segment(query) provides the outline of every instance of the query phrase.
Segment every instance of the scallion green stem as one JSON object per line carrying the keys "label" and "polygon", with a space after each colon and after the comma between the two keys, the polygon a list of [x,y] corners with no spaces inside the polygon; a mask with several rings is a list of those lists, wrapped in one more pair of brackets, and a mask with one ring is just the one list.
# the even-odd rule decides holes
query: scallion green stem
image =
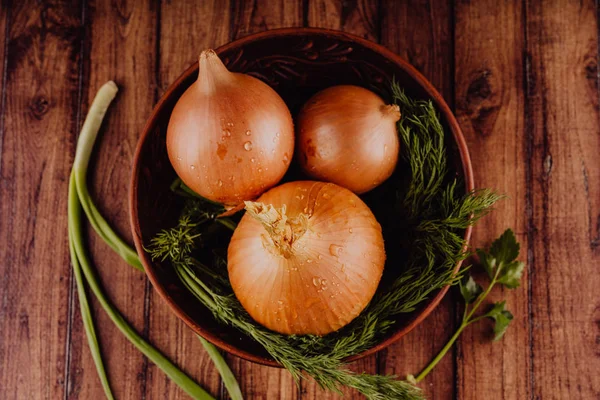
{"label": "scallion green stem", "polygon": [[[86,176],[92,149],[104,116],[109,105],[118,90],[114,82],[110,81],[100,89],[93,102],[79,137],[74,164],[69,183],[68,222],[69,246],[80,303],[81,312],[91,352],[107,398],[114,399],[112,394],[102,359],[90,309],[85,290],[84,277],[103,308],[121,331],[137,348],[161,369],[179,386],[194,399],[214,399],[210,395],[140,336],[125,320],[119,312],[106,298],[96,278],[83,244],[81,218],[81,208],[85,212],[92,226],[102,239],[129,264],[138,269],[143,270],[137,253],[113,230],[100,213],[90,197],[86,184]],[[216,348],[204,339],[199,337],[203,346],[215,364],[232,399],[235,400],[242,399],[241,391],[233,374]]]}
{"label": "scallion green stem", "polygon": [[136,252],[125,242],[120,238],[103,217],[90,199],[86,181],[87,172],[89,161],[99,130],[108,107],[114,98],[118,90],[115,82],[109,81],[100,88],[91,105],[78,139],[73,169],[78,197],[88,219],[95,230],[107,244],[129,264],[142,271],[144,271]]}
{"label": "scallion green stem", "polygon": [[243,396],[241,390],[235,377],[217,348],[200,336],[198,338],[206,350],[220,374],[223,382],[232,400],[243,400]]}
{"label": "scallion green stem", "polygon": [[[102,357],[98,341],[91,311],[88,301],[80,265],[76,254],[69,222],[69,247],[70,255],[77,287],[78,296],[83,323],[91,353],[107,399],[112,400],[114,399],[107,376]],[[69,212],[69,216],[73,213],[70,211],[79,206],[76,196],[69,196],[68,204]],[[69,192],[74,191],[74,180],[70,178],[69,187]]]}
{"label": "scallion green stem", "polygon": [[102,290],[97,280],[84,246],[82,238],[83,234],[81,220],[81,208],[75,191],[75,178],[72,173],[69,195],[69,225],[76,259],[81,268],[90,288],[110,318],[117,327],[127,338],[131,343],[162,370],[165,374],[194,399],[205,400],[215,399],[190,378],[173,364],[163,355],[140,336],[127,322],[113,305],[109,301]]}

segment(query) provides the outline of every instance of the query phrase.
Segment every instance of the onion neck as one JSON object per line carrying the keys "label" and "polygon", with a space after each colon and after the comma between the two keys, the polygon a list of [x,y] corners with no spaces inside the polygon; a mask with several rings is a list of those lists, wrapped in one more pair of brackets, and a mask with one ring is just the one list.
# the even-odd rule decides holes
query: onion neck
{"label": "onion neck", "polygon": [[381,111],[384,117],[391,118],[393,118],[394,122],[396,122],[400,119],[401,115],[400,109],[398,105],[394,104],[390,104],[386,105],[382,105],[381,107]]}
{"label": "onion neck", "polygon": [[266,205],[260,202],[255,202],[245,201],[245,209],[251,216],[261,223],[267,232],[272,242],[274,249],[288,259],[293,254],[293,244],[304,235],[308,227],[308,216],[302,213],[294,218],[289,218],[286,214],[286,209],[285,204],[282,208],[277,209],[271,205]]}
{"label": "onion neck", "polygon": [[209,93],[214,91],[219,82],[230,80],[233,75],[222,62],[214,50],[210,49],[202,52],[199,58],[199,74],[197,82],[200,88],[204,92]]}

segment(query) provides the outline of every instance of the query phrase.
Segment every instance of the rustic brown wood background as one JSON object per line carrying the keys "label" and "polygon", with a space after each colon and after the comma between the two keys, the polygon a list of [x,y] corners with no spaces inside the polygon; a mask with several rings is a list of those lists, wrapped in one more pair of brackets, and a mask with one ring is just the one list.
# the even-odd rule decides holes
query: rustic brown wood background
{"label": "rustic brown wood background", "polygon": [[[522,257],[529,264],[522,288],[512,291],[495,291],[494,298],[505,297],[516,318],[502,342],[489,342],[489,324],[468,328],[453,351],[421,385],[430,399],[600,399],[600,138],[598,76],[598,6],[592,1],[432,1],[357,0],[249,1],[218,0],[196,1],[11,1],[1,0],[0,17],[0,211],[0,399],[101,399],[103,395],[82,327],[67,248],[67,181],[80,125],[97,87],[111,78],[122,88],[109,113],[95,159],[90,184],[101,210],[120,233],[129,238],[127,198],[130,165],[140,130],[161,93],[206,47],[215,47],[248,34],[273,28],[311,26],[339,29],[379,42],[407,59],[428,77],[454,108],[469,144],[478,185],[497,189],[511,196],[476,228],[473,243],[482,247],[509,225],[515,229],[522,244]],[[216,371],[192,332],[173,316],[142,274],[125,265],[93,234],[88,241],[107,292],[133,325],[217,397],[227,397]],[[186,398],[182,392],[129,344],[95,303],[95,316],[112,385],[119,399]],[[456,324],[458,298],[449,294],[440,307],[417,329],[387,350],[352,365],[355,370],[403,375],[417,372],[438,351]],[[227,356],[247,399],[335,399],[308,381],[296,386],[285,371],[264,367]]]}

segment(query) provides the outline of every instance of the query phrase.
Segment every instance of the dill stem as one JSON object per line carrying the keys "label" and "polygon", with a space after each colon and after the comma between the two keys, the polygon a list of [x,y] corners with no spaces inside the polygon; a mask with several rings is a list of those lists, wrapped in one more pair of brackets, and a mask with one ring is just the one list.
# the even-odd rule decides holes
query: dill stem
{"label": "dill stem", "polygon": [[232,231],[235,231],[236,227],[236,224],[231,219],[227,218],[218,218],[218,217],[214,220],[218,223],[226,227]]}

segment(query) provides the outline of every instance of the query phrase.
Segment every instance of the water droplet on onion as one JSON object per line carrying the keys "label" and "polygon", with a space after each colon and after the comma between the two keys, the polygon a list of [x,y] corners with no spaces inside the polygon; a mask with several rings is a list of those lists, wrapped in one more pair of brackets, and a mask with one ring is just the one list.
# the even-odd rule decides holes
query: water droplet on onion
{"label": "water droplet on onion", "polygon": [[331,244],[329,247],[329,251],[331,255],[335,257],[339,257],[342,253],[343,251],[343,247],[335,244]]}

